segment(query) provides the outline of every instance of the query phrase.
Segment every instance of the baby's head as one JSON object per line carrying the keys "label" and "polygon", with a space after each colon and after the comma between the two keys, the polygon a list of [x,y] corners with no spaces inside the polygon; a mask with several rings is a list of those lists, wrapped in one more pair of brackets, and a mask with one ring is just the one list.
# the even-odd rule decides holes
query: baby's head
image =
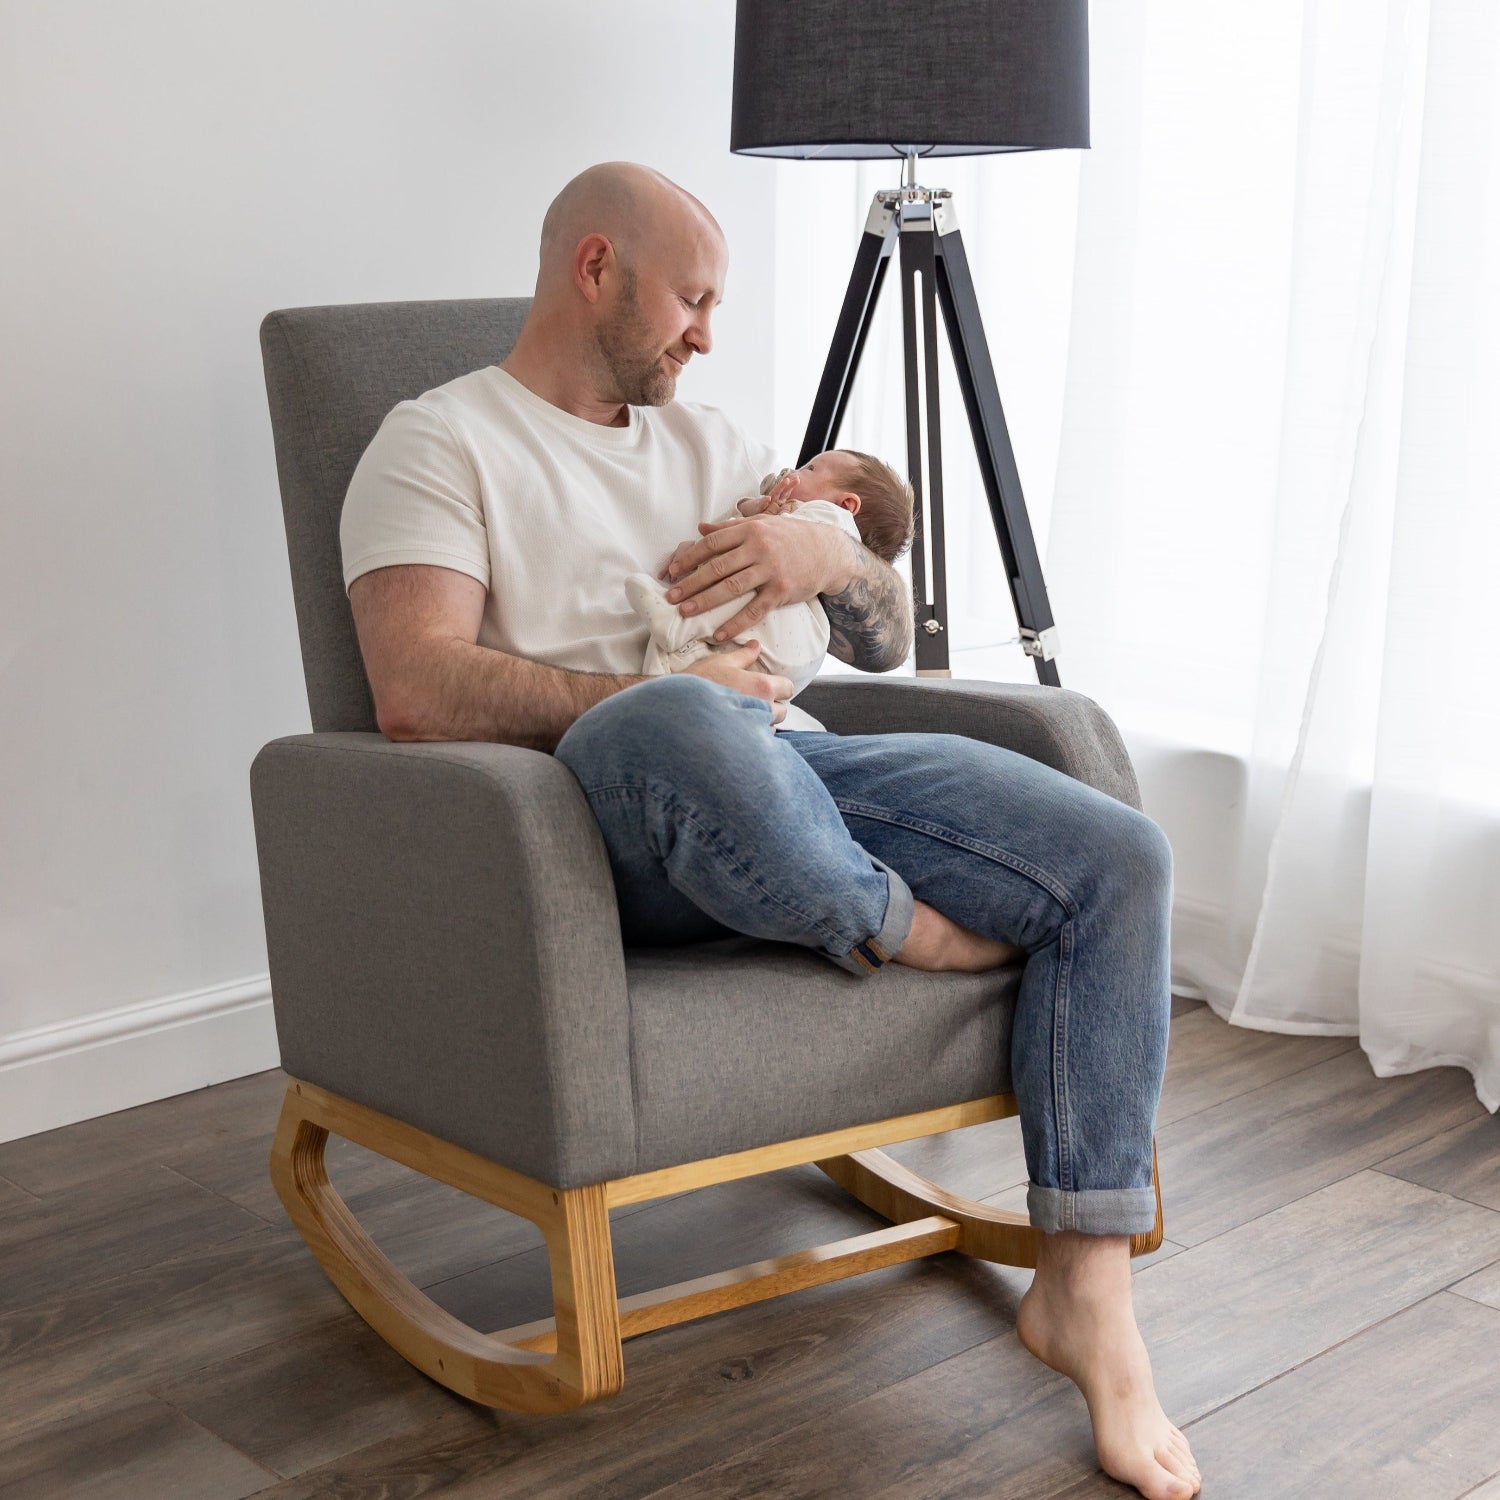
{"label": "baby's head", "polygon": [[785,470],[767,477],[761,488],[768,496],[783,479],[792,481],[785,489],[794,501],[822,500],[841,505],[851,513],[865,545],[890,564],[910,546],[913,534],[914,491],[891,467],[865,453],[841,449],[818,454],[799,470]]}

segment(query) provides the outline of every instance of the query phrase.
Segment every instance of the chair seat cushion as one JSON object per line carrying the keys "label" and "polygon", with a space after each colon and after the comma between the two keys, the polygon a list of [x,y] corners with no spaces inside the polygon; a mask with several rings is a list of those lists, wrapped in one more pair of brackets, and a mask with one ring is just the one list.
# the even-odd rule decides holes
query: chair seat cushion
{"label": "chair seat cushion", "polygon": [[743,937],[677,947],[626,949],[639,1173],[1010,1091],[1011,1018],[1022,972],[1019,965],[981,975],[929,974],[891,963],[867,979],[851,975],[807,949]]}

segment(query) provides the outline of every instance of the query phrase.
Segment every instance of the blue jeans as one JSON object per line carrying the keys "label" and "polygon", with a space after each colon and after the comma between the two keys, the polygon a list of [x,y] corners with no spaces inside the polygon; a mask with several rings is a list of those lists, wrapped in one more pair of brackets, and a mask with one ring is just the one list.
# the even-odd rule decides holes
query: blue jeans
{"label": "blue jeans", "polygon": [[1166,836],[1152,819],[1108,795],[1016,752],[953,734],[773,732],[771,705],[693,675],[674,675],[635,685],[600,702],[572,724],[555,750],[587,794],[609,851],[626,944],[659,945],[708,940],[735,932],[807,946],[854,973],[871,977],[902,948],[919,898],[965,928],[1025,950],[1009,1059],[1029,1176],[1028,1215],[1034,1228],[1114,1235],[1144,1233],[1156,1222],[1151,1146],[1167,1051],[1170,1004],[1169,935],[1173,856]]}

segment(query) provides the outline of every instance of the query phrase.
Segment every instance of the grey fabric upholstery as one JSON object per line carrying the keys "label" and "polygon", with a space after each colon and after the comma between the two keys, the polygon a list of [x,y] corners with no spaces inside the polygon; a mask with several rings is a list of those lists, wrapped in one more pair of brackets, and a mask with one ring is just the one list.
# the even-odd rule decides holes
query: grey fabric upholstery
{"label": "grey fabric upholstery", "polygon": [[310,307],[272,312],[262,322],[260,333],[306,684],[313,730],[376,730],[375,714],[343,585],[338,529],[342,505],[354,467],[386,414],[399,402],[504,357],[513,345],[531,299],[506,299]]}
{"label": "grey fabric upholstery", "polygon": [[561,1188],[629,1173],[634,1163],[630,1009],[614,890],[602,837],[573,774],[548,754],[489,743],[394,744],[377,733],[292,736],[265,746],[252,765],[251,786],[277,1032],[286,1070]]}
{"label": "grey fabric upholstery", "polygon": [[[981,976],[927,975],[892,964],[865,981],[804,950],[742,938],[670,949],[623,949],[607,855],[584,796],[566,766],[536,751],[491,744],[392,744],[377,732],[342,584],[336,531],[344,486],[385,411],[397,401],[504,355],[527,303],[510,301],[307,309],[270,314],[261,330],[304,661],[315,731],[269,743],[254,760],[251,785],[276,1021],[286,1070],[558,1187],[572,1187],[1009,1090],[1009,1039],[1019,968]],[[926,730],[969,734],[1028,754],[1138,807],[1138,786],[1116,729],[1099,707],[1078,693],[1026,685],[852,677],[814,681],[798,700],[835,732]]]}
{"label": "grey fabric upholstery", "polygon": [[891,964],[867,981],[850,974],[808,950],[743,937],[675,949],[627,950],[637,1116],[637,1171],[649,1170],[1010,1091],[1010,1037],[1020,966],[984,975],[934,975]]}

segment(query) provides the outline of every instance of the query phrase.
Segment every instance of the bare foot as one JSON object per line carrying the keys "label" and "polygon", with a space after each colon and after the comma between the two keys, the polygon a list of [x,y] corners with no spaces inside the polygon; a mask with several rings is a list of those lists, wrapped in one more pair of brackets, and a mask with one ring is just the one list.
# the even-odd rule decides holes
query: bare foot
{"label": "bare foot", "polygon": [[1020,948],[984,937],[959,925],[925,902],[915,901],[911,929],[905,942],[893,959],[897,963],[928,971],[981,973],[1017,961],[1025,955]]}
{"label": "bare foot", "polygon": [[1136,1487],[1149,1500],[1188,1500],[1201,1490],[1201,1477],[1184,1434],[1169,1422],[1156,1397],[1148,1354],[1135,1320],[1131,1298],[1128,1237],[1087,1235],[1065,1231],[1043,1236],[1036,1277],[1017,1308],[1017,1333],[1023,1345],[1044,1363],[1073,1380],[1086,1399],[1101,1467],[1114,1478]]}

